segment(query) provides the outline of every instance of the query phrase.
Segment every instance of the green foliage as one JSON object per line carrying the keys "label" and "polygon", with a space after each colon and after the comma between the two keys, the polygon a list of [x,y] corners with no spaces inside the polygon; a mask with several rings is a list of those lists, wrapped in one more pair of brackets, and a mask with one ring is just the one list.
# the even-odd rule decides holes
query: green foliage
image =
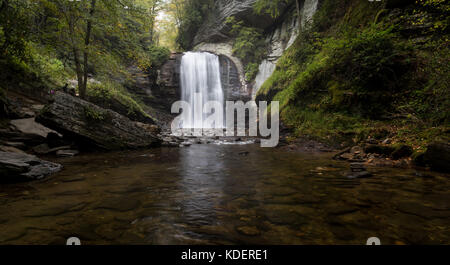
{"label": "green foliage", "polygon": [[120,84],[108,81],[104,81],[100,83],[98,82],[90,83],[88,84],[87,95],[88,99],[101,105],[105,107],[110,107],[117,102],[121,105],[126,107],[129,115],[136,115],[138,112],[144,116],[151,118],[144,110],[142,104],[138,100],[134,99],[130,93],[123,87]]}
{"label": "green foliage", "polygon": [[161,47],[152,45],[148,49],[149,59],[151,63],[151,68],[159,69],[170,57],[170,51],[169,49],[165,47]]}
{"label": "green foliage", "polygon": [[242,60],[243,63],[246,64],[246,77],[247,81],[251,81],[255,78],[258,71],[258,66],[267,53],[267,49],[266,44],[263,37],[262,30],[256,28],[250,27],[245,26],[243,21],[238,21],[233,17],[229,17],[226,21],[227,25],[231,25],[231,34],[234,36],[233,53],[235,56]]}
{"label": "green foliage", "polygon": [[253,81],[256,77],[257,74],[259,70],[259,65],[256,63],[250,63],[246,66],[245,71],[245,77],[247,82],[249,82]]}
{"label": "green foliage", "polygon": [[176,40],[182,49],[188,50],[192,47],[194,38],[199,28],[199,27],[212,9],[214,2],[213,0],[185,0],[184,3],[181,15],[179,19],[179,31]]}
{"label": "green foliage", "polygon": [[[400,27],[394,26],[392,22],[380,15],[383,5],[379,3],[371,3],[355,1],[337,1],[325,0],[316,14],[309,30],[305,30],[279,60],[275,71],[258,92],[256,100],[273,100],[280,101],[282,121],[299,135],[309,135],[325,141],[346,139],[355,142],[362,140],[373,134],[376,127],[387,127],[396,138],[418,148],[448,129],[450,104],[448,89],[450,72],[449,65],[448,35],[441,30],[438,36],[435,30],[425,37],[425,41],[415,43],[404,38],[399,32]],[[373,4],[372,9],[366,7]]]}
{"label": "green foliage", "polygon": [[443,0],[416,0],[416,4],[412,16],[404,17],[408,23],[414,26],[425,26],[430,33],[435,33],[440,34],[445,33],[448,28],[450,21],[450,2]]}
{"label": "green foliage", "polygon": [[104,114],[96,110],[95,109],[88,106],[85,106],[83,110],[84,110],[84,114],[86,118],[90,121],[102,121],[105,119]]}
{"label": "green foliage", "polygon": [[254,5],[254,10],[255,10],[257,14],[264,14],[264,13],[269,15],[273,18],[276,18],[280,16],[280,11],[279,7],[281,3],[287,3],[290,1],[288,0],[257,0]]}
{"label": "green foliage", "polygon": [[429,50],[422,51],[418,53],[418,59],[419,63],[414,76],[415,85],[416,89],[414,89],[408,93],[408,97],[404,100],[404,104],[399,104],[399,110],[403,113],[408,113],[411,117],[415,117],[426,121],[430,121],[432,126],[437,126],[450,123],[450,95],[449,91],[450,77],[450,64],[449,60],[450,50],[448,46],[448,42],[437,42],[432,44]]}
{"label": "green foliage", "polygon": [[28,14],[29,10],[26,10],[31,8],[31,3],[26,0],[11,0],[7,1],[3,0],[0,3],[0,58],[8,58],[23,59],[26,57],[25,50],[27,43],[28,35],[32,32],[28,26],[31,22],[31,18]]}
{"label": "green foliage", "polygon": [[58,87],[62,87],[70,76],[70,70],[65,67],[62,61],[58,59],[52,50],[40,47],[34,43],[29,43],[27,50],[27,53],[29,53],[30,59],[29,66],[31,72],[35,73],[36,76],[41,79],[51,83],[54,86]]}

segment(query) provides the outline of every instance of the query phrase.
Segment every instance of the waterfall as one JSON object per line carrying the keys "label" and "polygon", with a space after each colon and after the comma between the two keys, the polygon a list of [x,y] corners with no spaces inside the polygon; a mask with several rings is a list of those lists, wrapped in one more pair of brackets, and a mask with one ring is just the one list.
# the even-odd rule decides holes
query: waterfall
{"label": "waterfall", "polygon": [[318,6],[318,0],[306,0],[304,3],[302,15],[302,27],[305,27],[307,23],[309,23],[317,10]]}
{"label": "waterfall", "polygon": [[[219,102],[224,106],[224,93],[222,88],[220,71],[219,56],[205,52],[188,52],[183,55],[181,62],[181,70],[180,75],[181,79],[182,101],[189,103],[191,107],[189,116],[190,120],[184,121],[181,126],[183,129],[200,128],[210,128],[211,126],[206,125],[204,122],[210,114],[206,114],[201,111],[206,102],[214,101]],[[214,128],[224,128],[224,124],[215,124]],[[199,92],[201,95],[201,99],[196,96]]]}
{"label": "waterfall", "polygon": [[268,78],[272,75],[276,68],[276,63],[270,61],[266,59],[265,58],[259,66],[259,71],[255,79],[255,88],[252,93],[252,98],[255,98],[257,90],[261,87]]}

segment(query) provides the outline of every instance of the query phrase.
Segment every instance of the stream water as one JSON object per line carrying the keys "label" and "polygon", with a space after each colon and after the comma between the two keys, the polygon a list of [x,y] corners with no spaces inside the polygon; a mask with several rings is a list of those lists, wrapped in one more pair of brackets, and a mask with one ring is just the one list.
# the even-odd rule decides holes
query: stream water
{"label": "stream water", "polygon": [[65,244],[66,239],[73,236],[79,237],[83,244],[364,244],[369,237],[378,236],[384,244],[403,244],[425,243],[448,244],[450,240],[450,197],[448,175],[411,170],[386,168],[369,168],[375,176],[365,179],[347,179],[348,164],[332,160],[330,154],[318,154],[291,152],[280,149],[264,149],[256,145],[192,145],[188,148],[164,148],[141,151],[87,154],[73,158],[55,159],[65,167],[62,172],[37,182],[0,186],[0,244]]}

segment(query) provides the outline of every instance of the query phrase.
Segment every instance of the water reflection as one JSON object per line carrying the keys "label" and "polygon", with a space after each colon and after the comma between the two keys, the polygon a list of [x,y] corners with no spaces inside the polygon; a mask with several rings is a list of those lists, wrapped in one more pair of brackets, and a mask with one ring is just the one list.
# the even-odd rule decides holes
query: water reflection
{"label": "water reflection", "polygon": [[183,149],[180,153],[180,172],[182,179],[178,184],[183,194],[180,202],[184,216],[185,222],[191,225],[213,225],[217,222],[215,205],[222,199],[223,191],[224,181],[226,177],[226,170],[224,166],[224,162],[222,157],[216,153],[205,151],[208,147],[207,145],[199,145],[192,148]]}
{"label": "water reflection", "polygon": [[76,158],[57,159],[65,166],[63,172],[36,183],[0,186],[0,244],[64,244],[67,237],[78,236],[84,244],[313,244],[364,244],[369,237],[378,236],[384,244],[442,244],[450,242],[450,185],[448,175],[410,170],[386,168],[372,168],[373,177],[366,179],[347,179],[344,174],[348,169],[348,164],[330,160],[331,155],[320,155],[286,152],[276,149],[263,149],[256,145],[195,145],[189,148],[157,149],[147,151],[84,155]]}

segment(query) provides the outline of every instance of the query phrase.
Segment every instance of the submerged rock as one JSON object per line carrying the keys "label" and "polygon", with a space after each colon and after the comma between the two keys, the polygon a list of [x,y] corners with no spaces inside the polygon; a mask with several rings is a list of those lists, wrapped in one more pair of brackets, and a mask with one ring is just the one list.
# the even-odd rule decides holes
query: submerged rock
{"label": "submerged rock", "polygon": [[347,178],[351,179],[355,179],[366,178],[372,177],[372,174],[370,172],[363,170],[364,171],[355,172],[353,171],[347,175]]}
{"label": "submerged rock", "polygon": [[151,147],[160,145],[160,141],[156,133],[146,129],[140,126],[126,117],[111,110],[105,109],[93,104],[65,93],[57,92],[54,96],[52,103],[46,106],[39,116],[35,120],[48,127],[64,134],[65,137],[71,138],[79,143],[84,144],[82,147],[90,149],[94,147],[107,150],[134,149]]}
{"label": "submerged rock", "polygon": [[57,172],[61,170],[62,166],[58,164],[42,160],[36,157],[31,155],[7,152],[0,152],[0,171],[1,175],[0,179],[0,183],[20,182],[33,180],[40,179],[44,177]]}

